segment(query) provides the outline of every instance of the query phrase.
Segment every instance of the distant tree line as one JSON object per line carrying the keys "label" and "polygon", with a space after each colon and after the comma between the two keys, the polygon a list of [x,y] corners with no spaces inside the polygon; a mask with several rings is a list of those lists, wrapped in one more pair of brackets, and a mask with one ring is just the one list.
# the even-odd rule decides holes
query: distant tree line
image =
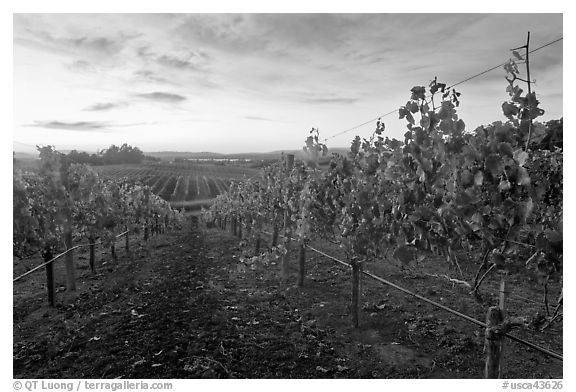
{"label": "distant tree line", "polygon": [[112,145],[107,149],[102,150],[97,153],[91,154],[74,150],[70,151],[67,156],[72,162],[81,163],[85,163],[91,165],[102,165],[123,164],[127,164],[131,163],[136,164],[146,161],[160,161],[160,159],[158,158],[147,156],[137,147],[133,147],[125,143],[120,147]]}

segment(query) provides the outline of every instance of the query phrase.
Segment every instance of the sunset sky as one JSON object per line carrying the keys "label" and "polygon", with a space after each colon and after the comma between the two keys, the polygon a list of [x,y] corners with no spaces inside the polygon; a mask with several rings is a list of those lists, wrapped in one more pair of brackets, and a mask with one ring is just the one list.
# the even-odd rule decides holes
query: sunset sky
{"label": "sunset sky", "polygon": [[[510,49],[525,44],[527,31],[531,31],[531,49],[564,36],[562,14],[79,14],[16,14],[13,21],[14,85],[14,148],[18,151],[32,151],[37,144],[53,144],[59,149],[81,149],[91,152],[125,142],[147,151],[259,152],[300,148],[311,127],[319,128],[329,147],[347,147],[355,134],[368,138],[374,129],[374,122],[337,137],[331,136],[395,109],[406,103],[413,85],[426,85],[435,77],[450,85],[506,61],[511,55]],[[507,99],[504,71],[500,68],[457,87],[462,94],[459,114],[471,131],[479,125],[505,119],[501,113],[501,103]],[[531,55],[531,72],[546,120],[563,117],[563,40]],[[385,118],[387,136],[400,138],[407,129],[394,113]]]}

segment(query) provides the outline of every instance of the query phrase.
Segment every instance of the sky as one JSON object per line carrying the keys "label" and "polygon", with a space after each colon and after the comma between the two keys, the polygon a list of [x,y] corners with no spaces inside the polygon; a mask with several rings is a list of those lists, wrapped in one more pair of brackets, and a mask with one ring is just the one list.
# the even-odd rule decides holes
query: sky
{"label": "sky", "polygon": [[[153,14],[19,14],[13,16],[13,144],[16,151],[32,151],[36,145],[54,144],[59,150],[78,149],[94,152],[114,144],[128,143],[145,151],[206,151],[226,153],[275,151],[301,148],[312,127],[317,128],[329,147],[347,147],[354,136],[369,137],[375,129],[374,122],[335,137],[343,131],[401,107],[409,99],[412,86],[427,85],[434,78],[451,85],[510,59],[510,49],[524,45],[528,30],[531,34],[530,48],[536,48],[563,36],[563,14]],[[508,99],[502,67],[457,86],[462,98],[459,113],[468,130],[503,119],[501,104]],[[542,121],[563,117],[563,40],[530,55],[531,78],[545,114]],[[401,138],[407,127],[394,113],[384,118],[387,136]]]}

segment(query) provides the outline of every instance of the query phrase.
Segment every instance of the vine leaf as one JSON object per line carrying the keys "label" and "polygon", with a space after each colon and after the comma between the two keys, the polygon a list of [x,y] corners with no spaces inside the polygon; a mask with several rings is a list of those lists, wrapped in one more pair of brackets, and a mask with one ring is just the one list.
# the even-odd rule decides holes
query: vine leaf
{"label": "vine leaf", "polygon": [[411,89],[412,94],[411,99],[414,100],[422,99],[423,101],[425,98],[425,94],[426,90],[424,86],[416,86]]}
{"label": "vine leaf", "polygon": [[499,191],[503,192],[508,191],[511,187],[510,181],[502,179],[498,186]]}
{"label": "vine leaf", "polygon": [[479,171],[475,174],[474,178],[474,182],[476,186],[482,186],[484,178],[483,173],[480,171]]}
{"label": "vine leaf", "polygon": [[538,122],[533,124],[531,138],[530,140],[532,144],[533,143],[537,144],[541,142],[546,136],[548,134],[545,125]]}
{"label": "vine leaf", "polygon": [[513,157],[516,162],[517,162],[519,166],[524,166],[529,157],[529,155],[526,151],[520,150],[518,150],[513,153]]}
{"label": "vine leaf", "polygon": [[412,113],[416,113],[419,111],[419,107],[417,103],[417,102],[412,101],[407,103],[406,108]]}
{"label": "vine leaf", "polygon": [[486,157],[484,164],[485,168],[485,169],[489,171],[494,177],[498,176],[500,172],[501,172],[503,167],[503,163],[500,156],[496,154],[491,154]]}
{"label": "vine leaf", "polygon": [[498,150],[502,153],[506,155],[511,158],[516,156],[510,144],[506,142],[502,142],[498,144]]}
{"label": "vine leaf", "polygon": [[518,173],[517,184],[521,186],[526,186],[530,184],[530,177],[527,171],[524,167],[519,167],[518,169]]}
{"label": "vine leaf", "polygon": [[525,223],[530,216],[534,208],[534,204],[531,198],[527,201],[519,204],[518,209],[518,215],[522,222]]}
{"label": "vine leaf", "polygon": [[356,136],[353,141],[351,145],[350,150],[353,156],[355,156],[359,153],[360,147],[360,138],[357,136]]}
{"label": "vine leaf", "polygon": [[524,60],[524,58],[515,50],[513,50],[512,53],[518,60]]}
{"label": "vine leaf", "polygon": [[508,102],[504,102],[502,105],[503,114],[507,117],[509,118],[518,114],[518,108],[517,106],[513,104]]}

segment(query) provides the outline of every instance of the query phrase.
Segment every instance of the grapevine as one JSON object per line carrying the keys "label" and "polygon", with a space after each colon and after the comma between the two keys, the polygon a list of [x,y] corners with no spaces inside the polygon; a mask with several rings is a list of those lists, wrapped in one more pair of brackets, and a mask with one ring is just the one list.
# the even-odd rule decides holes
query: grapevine
{"label": "grapevine", "polygon": [[[52,253],[58,249],[71,249],[73,240],[87,239],[93,245],[97,239],[106,246],[112,246],[118,234],[125,229],[138,233],[155,218],[162,217],[163,225],[181,227],[184,218],[182,214],[170,208],[168,203],[152,193],[149,187],[123,180],[104,180],[86,164],[73,163],[65,155],[58,152],[51,146],[39,147],[41,165],[38,172],[24,172],[15,168],[13,184],[14,205],[13,250],[15,256],[24,257],[39,251]],[[75,290],[72,254],[70,251],[67,255],[67,286],[69,290]],[[93,260],[91,255],[91,267],[93,267]]]}
{"label": "grapevine", "polygon": [[526,94],[517,86],[518,70],[513,60],[505,66],[510,100],[501,106],[507,122],[500,121],[469,131],[457,112],[461,98],[460,93],[435,79],[426,86],[412,87],[410,98],[398,111],[400,119],[406,119],[407,129],[403,142],[385,137],[385,125],[379,120],[373,135],[368,139],[354,138],[347,156],[333,154],[327,169],[319,170],[318,159],[328,154],[328,148],[319,142],[319,131],[313,128],[305,142],[303,162],[296,162],[292,170],[286,170],[284,161],[266,168],[255,178],[234,183],[228,193],[220,195],[210,209],[204,211],[205,219],[240,220],[250,229],[251,239],[259,239],[268,221],[275,229],[284,215],[284,236],[280,248],[283,255],[288,238],[294,238],[302,245],[314,237],[339,242],[351,262],[388,259],[390,254],[405,267],[424,262],[431,252],[442,255],[450,268],[463,278],[461,254],[480,249],[478,260],[470,260],[478,270],[473,282],[465,283],[477,295],[483,280],[494,270],[507,274],[526,269],[535,270],[544,285],[562,270],[562,149],[554,146],[553,150],[536,148],[547,136],[546,126],[533,121],[543,113],[533,90]]}

